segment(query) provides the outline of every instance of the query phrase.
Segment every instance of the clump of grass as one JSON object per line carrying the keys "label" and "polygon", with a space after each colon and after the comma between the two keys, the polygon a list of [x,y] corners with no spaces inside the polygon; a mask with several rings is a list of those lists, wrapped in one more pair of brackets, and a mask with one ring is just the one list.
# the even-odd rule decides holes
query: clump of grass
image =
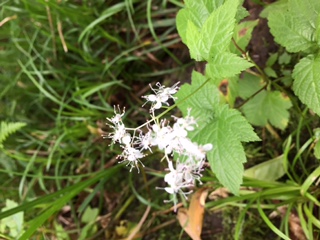
{"label": "clump of grass", "polygon": [[[176,48],[179,41],[174,24],[177,7],[176,2],[148,1],[144,2],[130,1],[119,2],[115,1],[59,1],[25,0],[21,1],[3,1],[0,12],[1,26],[0,40],[2,44],[0,51],[1,74],[0,91],[0,119],[7,121],[18,121],[26,123],[26,127],[14,136],[8,138],[1,153],[2,164],[5,168],[0,174],[2,179],[8,179],[2,184],[1,208],[5,207],[4,199],[11,199],[20,205],[0,215],[3,219],[21,210],[25,212],[22,238],[33,236],[59,236],[63,239],[69,239],[68,235],[84,238],[104,236],[104,228],[113,231],[121,219],[128,218],[131,205],[139,203],[136,216],[129,220],[137,223],[143,212],[143,206],[151,204],[159,209],[163,208],[161,192],[154,190],[158,178],[147,171],[145,181],[132,180],[132,174],[118,165],[115,156],[119,153],[119,149],[110,146],[108,141],[102,140],[101,135],[105,131],[104,120],[113,112],[113,104],[126,106],[133,122],[141,121],[135,115],[142,103],[139,97],[147,90],[148,83],[162,80],[167,74],[179,74],[183,66],[176,56]],[[99,221],[81,218],[90,205],[92,209],[97,209],[100,217],[107,216],[109,223],[106,227]],[[11,229],[6,228],[6,238],[13,237]],[[129,95],[135,95],[134,103],[130,100]],[[170,57],[174,62],[163,62]],[[170,65],[175,66],[170,70],[165,70]],[[151,197],[151,192],[158,197]],[[86,232],[81,230],[86,225]]]}
{"label": "clump of grass", "polygon": [[[26,125],[13,135],[7,135],[0,149],[0,177],[3,181],[0,189],[0,209],[8,209],[0,214],[1,239],[15,239],[20,235],[21,239],[44,238],[73,239],[117,239],[128,235],[138,226],[146,212],[148,216],[140,226],[136,236],[160,239],[185,239],[174,215],[163,202],[167,197],[164,191],[157,190],[155,186],[162,186],[163,173],[144,167],[138,178],[136,172],[129,173],[116,159],[121,149],[109,145],[110,141],[102,139],[101,135],[109,130],[105,125],[105,118],[113,115],[113,104],[126,108],[126,119],[128,126],[144,122],[149,113],[140,107],[142,103],[141,97],[149,88],[148,84],[158,81],[168,83],[184,82],[188,79],[190,62],[187,50],[182,45],[175,29],[175,16],[182,4],[177,1],[146,1],[126,0],[122,2],[110,0],[60,1],[30,0],[12,1],[7,0],[0,3],[0,122],[22,122]],[[283,145],[264,129],[257,129],[263,139],[263,146],[253,144],[246,146],[250,166],[279,156],[280,152],[286,153],[287,175],[278,182],[272,182],[246,179],[240,196],[229,196],[207,202],[206,208],[211,211],[220,210],[223,216],[221,230],[215,233],[214,238],[263,239],[266,228],[277,232],[279,227],[289,237],[290,228],[288,219],[292,209],[298,213],[305,231],[318,237],[319,231],[312,228],[312,222],[318,223],[318,201],[313,195],[319,194],[319,190],[311,187],[312,177],[317,176],[319,160],[309,157],[312,146],[318,141],[311,130],[318,124],[318,120],[306,110],[296,104],[292,112],[291,126],[279,136],[287,141]],[[158,153],[154,152],[145,160],[156,169],[163,169]],[[202,181],[210,188],[219,186],[213,173],[208,171],[207,175]],[[268,220],[268,214],[286,205],[288,210],[275,221]],[[19,216],[21,224],[18,232],[6,223]],[[204,235],[204,239],[213,239],[212,235]],[[17,127],[7,133],[13,134]],[[305,219],[306,212],[311,220]],[[0,135],[5,136],[2,127]],[[22,210],[25,215],[18,215]]]}

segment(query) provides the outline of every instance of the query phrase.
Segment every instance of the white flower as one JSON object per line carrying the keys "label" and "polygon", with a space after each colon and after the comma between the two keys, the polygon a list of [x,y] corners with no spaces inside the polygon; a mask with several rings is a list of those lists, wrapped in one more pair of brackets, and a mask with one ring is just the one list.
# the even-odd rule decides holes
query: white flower
{"label": "white flower", "polygon": [[173,125],[176,125],[183,129],[185,129],[185,131],[192,131],[196,128],[194,127],[199,125],[197,125],[197,122],[193,116],[190,116],[191,110],[191,108],[188,109],[188,115],[183,118],[176,118],[174,115],[173,117],[176,121],[177,122]]}
{"label": "white flower", "polygon": [[118,158],[122,158],[125,159],[119,162],[121,163],[127,161],[127,162],[126,166],[130,165],[130,173],[132,170],[132,168],[137,167],[138,171],[139,171],[138,163],[140,162],[143,167],[144,167],[140,159],[144,157],[144,154],[139,150],[129,145],[126,145],[126,146],[122,148],[124,149],[121,155],[118,156]]}
{"label": "white flower", "polygon": [[118,123],[118,124],[114,126],[109,126],[114,129],[114,132],[110,133],[109,133],[108,137],[111,138],[113,143],[117,142],[122,143],[122,139],[126,136],[126,133],[127,135],[125,125],[121,123]]}
{"label": "white flower", "polygon": [[188,183],[184,181],[184,173],[176,170],[173,167],[173,165],[171,161],[168,162],[170,172],[165,175],[164,180],[164,181],[168,183],[169,187],[166,187],[165,189],[168,193],[173,194],[175,194],[179,192],[183,188],[193,186]]}
{"label": "white flower", "polygon": [[125,107],[122,112],[123,113],[120,113],[121,111],[119,106],[117,106],[118,108],[119,114],[118,112],[117,114],[116,106],[114,106],[114,110],[115,116],[114,116],[111,118],[107,118],[107,120],[108,120],[114,125],[118,125],[116,124],[122,123],[122,118],[125,113]]}
{"label": "white flower", "polygon": [[170,154],[172,150],[172,149],[169,145],[171,144],[174,137],[174,135],[171,127],[169,126],[165,126],[165,121],[162,121],[159,125],[157,124],[152,125],[153,135],[151,141],[151,145],[156,146],[161,150],[165,150],[166,154]]}
{"label": "white flower", "polygon": [[148,102],[150,101],[152,103],[152,107],[150,108],[155,109],[160,109],[162,106],[162,104],[165,104],[169,106],[168,99],[169,99],[167,95],[156,95],[152,94],[150,95],[144,96],[144,97],[147,101]]}
{"label": "white flower", "polygon": [[168,106],[169,106],[168,100],[171,99],[176,99],[176,98],[172,96],[178,91],[179,87],[177,86],[179,83],[179,82],[175,84],[171,87],[166,87],[162,85],[159,82],[155,84],[157,85],[158,89],[153,89],[150,84],[150,86],[154,93],[149,95],[143,96],[147,101],[146,103],[149,102],[153,103],[152,104],[150,111],[152,112],[156,109],[160,109],[162,106],[164,104]]}
{"label": "white flower", "polygon": [[118,109],[119,113],[118,113],[116,108],[114,105],[114,111],[115,115],[111,118],[107,118],[107,120],[111,123],[106,125],[113,129],[113,132],[112,132],[108,134],[108,138],[111,138],[113,143],[117,142],[122,143],[122,139],[127,135],[126,130],[126,128],[122,121],[122,118],[125,113],[125,109],[123,109],[122,113],[120,113],[121,111],[118,105]]}
{"label": "white flower", "polygon": [[141,147],[141,151],[142,150],[148,149],[151,153],[152,151],[150,147],[152,144],[152,138],[151,133],[152,133],[150,129],[146,134],[143,134],[141,131],[138,138],[137,136],[137,139],[136,144],[140,146]]}
{"label": "white flower", "polygon": [[126,133],[121,139],[121,143],[125,145],[130,145],[131,141],[131,137],[130,134]]}

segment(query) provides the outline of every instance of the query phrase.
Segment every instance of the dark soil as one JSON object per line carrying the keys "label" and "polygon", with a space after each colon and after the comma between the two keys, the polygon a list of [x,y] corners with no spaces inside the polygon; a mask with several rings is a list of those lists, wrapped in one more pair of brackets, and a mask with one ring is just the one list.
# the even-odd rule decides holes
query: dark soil
{"label": "dark soil", "polygon": [[[270,53],[274,53],[278,51],[278,46],[275,44],[274,39],[270,32],[266,19],[259,17],[259,15],[263,9],[263,6],[256,4],[249,0],[244,1],[244,6],[249,12],[250,15],[244,20],[251,20],[260,19],[258,24],[253,31],[251,40],[247,48],[247,50],[254,62],[258,64],[263,69]],[[265,3],[270,3],[275,1],[265,1]]]}

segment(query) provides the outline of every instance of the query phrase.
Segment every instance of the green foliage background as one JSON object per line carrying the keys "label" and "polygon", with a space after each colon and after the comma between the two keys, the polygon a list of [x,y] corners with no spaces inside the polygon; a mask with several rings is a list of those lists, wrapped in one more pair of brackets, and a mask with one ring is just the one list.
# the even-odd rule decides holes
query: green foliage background
{"label": "green foliage background", "polygon": [[[199,120],[199,128],[189,136],[199,144],[212,143],[215,148],[207,155],[211,170],[207,169],[202,180],[211,193],[216,189],[227,194],[208,199],[206,205],[208,212],[220,211],[229,222],[223,226],[221,234],[213,234],[211,228],[203,231],[203,239],[225,238],[227,230],[230,239],[265,238],[257,233],[268,231],[284,239],[290,239],[290,217],[292,213],[300,219],[301,232],[309,239],[318,239],[320,226],[319,217],[319,140],[320,90],[319,45],[320,2],[316,0],[283,0],[267,5],[261,0],[253,1],[265,7],[261,16],[267,18],[270,30],[279,46],[278,52],[270,54],[265,66],[258,66],[246,51],[255,27],[259,24],[257,20],[240,21],[249,14],[242,5],[243,1],[232,0],[168,1],[145,1],[127,0],[123,1],[87,0],[82,1],[6,0],[0,3],[0,177],[2,181],[0,188],[0,238],[9,239],[57,238],[62,239],[94,239],[98,238],[115,239],[128,236],[150,206],[152,211],[138,233],[140,237],[147,236],[159,239],[184,239],[175,217],[167,212],[171,205],[162,203],[169,196],[155,187],[163,187],[164,165],[159,161],[161,154],[155,151],[144,160],[155,169],[142,168],[142,174],[130,173],[115,158],[122,151],[100,136],[110,129],[105,128],[105,118],[113,115],[113,105],[126,106],[125,120],[129,127],[144,123],[149,113],[141,107],[143,102],[140,97],[149,91],[148,83],[160,82],[168,86],[179,81],[183,83],[176,104],[184,115],[191,106],[191,114]],[[279,209],[286,209],[278,218],[281,224],[268,216]],[[190,57],[198,63],[190,62],[188,52],[181,41],[190,49]],[[221,90],[226,83],[226,93]],[[11,224],[15,217],[17,225]],[[235,216],[230,217],[231,209]]]}

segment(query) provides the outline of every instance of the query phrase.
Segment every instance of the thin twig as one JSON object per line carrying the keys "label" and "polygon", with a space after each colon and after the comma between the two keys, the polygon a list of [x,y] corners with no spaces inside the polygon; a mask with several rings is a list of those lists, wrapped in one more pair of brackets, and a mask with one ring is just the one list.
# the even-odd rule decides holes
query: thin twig
{"label": "thin twig", "polygon": [[62,30],[62,25],[60,21],[59,20],[57,26],[59,35],[64,51],[64,52],[68,52],[68,50],[64,37]]}
{"label": "thin twig", "polygon": [[127,240],[132,240],[139,231],[140,230],[148,215],[150,211],[151,207],[150,205],[149,205],[146,210],[144,214],[140,220],[138,224],[131,233],[128,237]]}
{"label": "thin twig", "polygon": [[0,27],[4,26],[3,25],[11,20],[13,20],[17,18],[17,15],[12,15],[14,16],[4,18],[0,23]]}
{"label": "thin twig", "polygon": [[46,6],[46,9],[49,23],[51,35],[52,37],[53,53],[55,59],[57,58],[56,47],[55,35],[54,30],[52,18],[51,13],[49,6]]}

